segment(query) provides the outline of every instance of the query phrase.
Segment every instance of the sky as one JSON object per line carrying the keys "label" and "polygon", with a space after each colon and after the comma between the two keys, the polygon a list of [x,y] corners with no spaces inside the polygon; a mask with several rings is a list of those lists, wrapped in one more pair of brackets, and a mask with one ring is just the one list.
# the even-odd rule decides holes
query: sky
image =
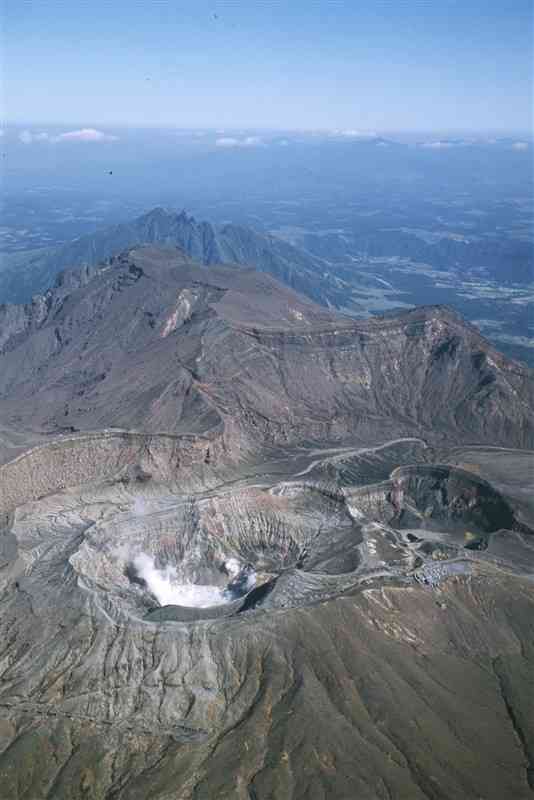
{"label": "sky", "polygon": [[511,4],[474,0],[373,0],[225,0],[89,0],[4,0],[2,29],[3,121],[21,124],[67,124],[81,130],[119,126],[167,126],[220,129],[339,129],[367,131],[452,130],[530,131],[532,123],[532,0],[513,0]]}

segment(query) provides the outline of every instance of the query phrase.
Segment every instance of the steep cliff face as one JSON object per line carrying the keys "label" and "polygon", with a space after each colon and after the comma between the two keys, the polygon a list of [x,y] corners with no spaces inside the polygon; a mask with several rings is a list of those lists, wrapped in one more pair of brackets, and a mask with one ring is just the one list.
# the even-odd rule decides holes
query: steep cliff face
{"label": "steep cliff face", "polygon": [[420,800],[531,798],[534,785],[533,640],[534,510],[530,451],[534,439],[533,376],[527,369],[502,357],[472,328],[446,308],[427,308],[360,323],[322,308],[255,270],[200,266],[178,251],[139,247],[95,269],[63,274],[54,288],[25,307],[3,306],[0,311],[0,788],[0,800],[162,800],[347,798]]}
{"label": "steep cliff face", "polygon": [[140,248],[113,260],[94,275],[66,280],[27,307],[3,306],[0,330],[0,394],[4,426],[48,433],[117,427],[152,432],[207,434],[220,429],[227,432],[232,447],[292,444],[312,440],[340,441],[348,436],[371,442],[378,435],[420,435],[434,440],[530,446],[534,440],[532,379],[529,370],[502,357],[474,330],[451,311],[433,306],[393,317],[356,321],[331,313],[254,271],[218,268],[202,269],[177,252]]}

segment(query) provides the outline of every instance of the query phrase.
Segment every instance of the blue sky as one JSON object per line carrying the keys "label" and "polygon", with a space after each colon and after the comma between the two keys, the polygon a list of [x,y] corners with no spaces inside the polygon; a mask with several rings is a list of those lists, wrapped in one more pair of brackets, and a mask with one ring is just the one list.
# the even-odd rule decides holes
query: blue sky
{"label": "blue sky", "polygon": [[527,131],[532,124],[532,5],[530,0],[515,0],[510,4],[473,0],[399,0],[367,2],[337,0],[235,1],[105,0],[5,0],[3,28],[4,120],[20,123],[69,123],[106,126],[140,125],[223,128],[403,130],[492,130]]}

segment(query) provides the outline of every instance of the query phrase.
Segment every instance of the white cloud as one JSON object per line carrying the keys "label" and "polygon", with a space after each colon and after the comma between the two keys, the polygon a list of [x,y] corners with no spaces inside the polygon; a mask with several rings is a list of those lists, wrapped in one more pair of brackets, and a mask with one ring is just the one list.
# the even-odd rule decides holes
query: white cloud
{"label": "white cloud", "polygon": [[264,144],[263,140],[259,137],[253,136],[248,136],[250,137],[246,137],[243,141],[243,146],[259,146]]}
{"label": "white cloud", "polygon": [[332,136],[349,138],[356,139],[373,139],[378,138],[378,134],[373,131],[366,131],[351,129],[345,130],[335,130],[332,132]]}
{"label": "white cloud", "polygon": [[202,138],[206,136],[208,132],[204,130],[200,130],[194,131],[190,129],[178,129],[173,131],[173,133],[176,137],[183,138]]}
{"label": "white cloud", "polygon": [[19,140],[24,144],[30,144],[34,142],[45,141],[51,140],[47,132],[32,132],[27,130],[23,130],[19,135]]}
{"label": "white cloud", "polygon": [[216,146],[221,147],[235,147],[239,146],[239,140],[235,138],[229,137],[225,137],[216,139]]}
{"label": "white cloud", "polygon": [[58,142],[105,142],[116,141],[119,137],[91,128],[85,128],[77,130],[65,132],[54,137],[53,141]]}
{"label": "white cloud", "polygon": [[433,141],[431,142],[424,142],[421,146],[428,149],[446,149],[451,147],[454,145],[450,142],[444,141]]}
{"label": "white cloud", "polygon": [[215,143],[217,147],[228,148],[241,148],[262,146],[264,143],[260,137],[252,136],[242,138],[226,137],[218,138]]}
{"label": "white cloud", "polygon": [[513,149],[517,151],[527,151],[529,146],[527,142],[519,141],[515,142],[512,146]]}
{"label": "white cloud", "polygon": [[36,131],[24,130],[19,135],[19,140],[24,144],[31,144],[35,142],[42,142],[46,141],[55,143],[68,142],[105,142],[116,141],[119,137],[91,128],[82,129],[66,132],[53,136],[44,131]]}

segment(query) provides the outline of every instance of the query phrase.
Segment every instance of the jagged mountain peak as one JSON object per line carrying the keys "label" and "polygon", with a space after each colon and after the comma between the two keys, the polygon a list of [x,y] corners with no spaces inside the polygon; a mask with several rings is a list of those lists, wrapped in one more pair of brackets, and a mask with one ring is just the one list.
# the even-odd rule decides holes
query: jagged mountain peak
{"label": "jagged mountain peak", "polygon": [[148,224],[155,221],[164,221],[171,224],[184,224],[196,225],[196,219],[184,209],[177,211],[169,207],[157,206],[136,218],[132,223],[133,226]]}
{"label": "jagged mountain peak", "polygon": [[534,442],[533,383],[530,371],[500,356],[478,332],[447,307],[425,307],[385,317],[357,320],[329,311],[256,270],[196,264],[179,249],[146,246],[129,249],[86,280],[60,286],[21,311],[19,306],[5,307],[0,319],[0,395],[6,424],[50,432],[67,424],[81,430],[115,426],[153,431],[207,432],[220,425],[233,431],[229,449],[254,441],[258,444],[351,438],[371,439],[377,431],[439,439],[531,446]]}
{"label": "jagged mountain peak", "polygon": [[0,276],[0,292],[7,302],[28,302],[34,293],[43,293],[53,284],[57,274],[66,269],[84,266],[92,267],[127,249],[145,244],[178,246],[197,262],[208,265],[221,263],[246,265],[270,274],[295,289],[324,304],[341,305],[344,299],[343,286],[325,273],[325,262],[281,240],[246,227],[231,224],[216,226],[206,222],[199,222],[184,210],[177,212],[161,207],[157,207],[129,222],[115,225],[77,239],[60,247],[29,255],[26,263],[12,268],[5,267]]}

